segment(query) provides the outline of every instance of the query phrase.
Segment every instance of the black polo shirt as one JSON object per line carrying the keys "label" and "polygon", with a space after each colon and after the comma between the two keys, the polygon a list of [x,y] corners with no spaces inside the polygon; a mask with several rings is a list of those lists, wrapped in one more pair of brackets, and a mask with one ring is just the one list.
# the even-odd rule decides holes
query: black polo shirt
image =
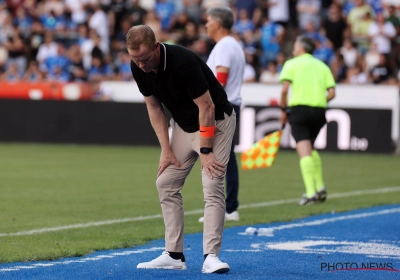
{"label": "black polo shirt", "polygon": [[199,130],[199,109],[193,100],[199,97],[209,90],[212,99],[215,106],[215,120],[220,120],[224,119],[224,112],[231,116],[233,107],[228,100],[225,91],[205,62],[196,54],[189,49],[179,46],[174,45],[160,44],[160,61],[157,74],[153,72],[147,73],[144,72],[131,60],[131,71],[141,93],[145,96],[155,96],[163,103],[170,112],[175,122],[185,131],[191,133]]}

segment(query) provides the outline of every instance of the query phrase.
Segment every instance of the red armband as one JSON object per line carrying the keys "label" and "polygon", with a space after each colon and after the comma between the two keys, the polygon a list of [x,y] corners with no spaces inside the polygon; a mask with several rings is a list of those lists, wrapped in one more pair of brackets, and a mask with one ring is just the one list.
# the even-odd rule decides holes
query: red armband
{"label": "red armband", "polygon": [[223,85],[226,85],[228,77],[228,73],[222,72],[217,72],[217,73],[216,77],[219,82]]}
{"label": "red armband", "polygon": [[206,138],[213,138],[215,134],[215,130],[216,126],[215,125],[213,126],[201,126],[200,124],[200,136]]}

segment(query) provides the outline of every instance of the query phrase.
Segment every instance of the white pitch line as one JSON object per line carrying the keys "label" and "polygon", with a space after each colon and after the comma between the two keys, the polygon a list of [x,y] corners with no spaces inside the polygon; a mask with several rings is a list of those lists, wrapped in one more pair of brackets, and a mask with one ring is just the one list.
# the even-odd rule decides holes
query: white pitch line
{"label": "white pitch line", "polygon": [[113,258],[117,256],[125,256],[133,254],[156,251],[160,251],[166,249],[163,247],[151,247],[153,248],[126,251],[122,253],[112,253],[109,255],[100,255],[95,257],[79,258],[71,260],[65,261],[56,261],[48,263],[40,263],[29,265],[16,266],[7,268],[0,269],[0,272],[4,272],[17,271],[23,269],[33,269],[39,267],[48,267],[58,265],[66,265],[74,263],[85,263],[91,261],[96,261],[101,260],[105,258]]}
{"label": "white pitch line", "polygon": [[[75,224],[63,226],[36,229],[11,233],[0,233],[0,237],[33,235],[37,234],[58,231],[91,227],[115,224],[120,223],[132,222],[156,219],[162,218],[162,214],[156,214],[158,215],[142,216],[131,218],[116,219],[103,221]],[[396,192],[400,191],[400,186],[394,186],[396,187],[391,187],[367,190],[363,190],[341,193],[328,194],[329,199],[348,197],[364,195]],[[285,204],[289,204],[293,203],[298,202],[298,198],[294,199],[288,199],[273,201],[249,204],[242,205],[238,208],[242,209],[251,208],[266,207]],[[203,214],[204,210],[202,208],[197,210],[185,211],[185,215]]]}

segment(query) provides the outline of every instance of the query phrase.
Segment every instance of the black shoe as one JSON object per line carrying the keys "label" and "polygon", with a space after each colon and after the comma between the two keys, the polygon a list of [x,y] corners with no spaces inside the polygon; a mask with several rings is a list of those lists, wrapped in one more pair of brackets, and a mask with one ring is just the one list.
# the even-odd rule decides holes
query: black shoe
{"label": "black shoe", "polygon": [[327,197],[327,193],[325,189],[323,189],[318,192],[317,193],[318,200],[319,202],[323,202],[325,201]]}
{"label": "black shoe", "polygon": [[299,205],[303,206],[306,205],[311,205],[315,204],[319,202],[317,195],[315,195],[310,198],[308,198],[304,195],[302,199],[299,201]]}

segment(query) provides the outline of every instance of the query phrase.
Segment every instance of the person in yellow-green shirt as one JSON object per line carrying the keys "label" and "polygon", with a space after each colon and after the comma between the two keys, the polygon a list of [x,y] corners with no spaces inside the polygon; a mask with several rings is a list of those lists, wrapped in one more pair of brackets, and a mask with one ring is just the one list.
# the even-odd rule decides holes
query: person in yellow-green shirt
{"label": "person in yellow-green shirt", "polygon": [[[281,120],[282,126],[289,120],[291,127],[293,136],[296,142],[296,149],[300,159],[300,166],[301,172],[306,189],[306,193],[300,201],[299,205],[309,205],[325,201],[327,197],[327,194],[323,180],[321,159],[318,153],[314,148],[314,143],[320,130],[326,123],[325,113],[328,101],[332,100],[335,96],[335,82],[331,71],[326,64],[311,55],[315,49],[315,43],[311,38],[304,36],[299,36],[294,43],[294,48],[293,52],[294,58],[287,61],[284,65],[280,75],[280,80],[283,85],[281,96],[281,105],[282,111]],[[288,100],[289,87],[292,87],[290,100]]]}

